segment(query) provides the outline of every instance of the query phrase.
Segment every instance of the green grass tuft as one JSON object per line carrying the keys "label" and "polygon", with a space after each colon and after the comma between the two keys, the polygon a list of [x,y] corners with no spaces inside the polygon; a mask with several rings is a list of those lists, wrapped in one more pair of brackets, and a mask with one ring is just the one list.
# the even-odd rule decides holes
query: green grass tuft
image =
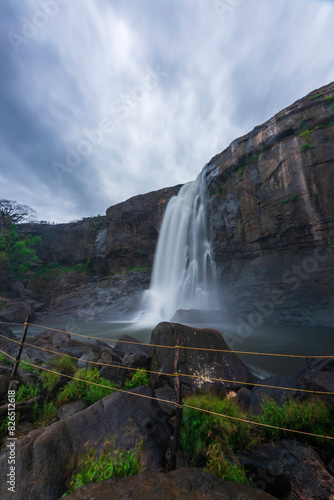
{"label": "green grass tuft", "polygon": [[[254,444],[254,437],[251,428],[248,424],[234,420],[210,414],[185,407],[183,411],[183,417],[181,431],[181,445],[194,465],[202,466],[205,463],[209,447],[214,444],[218,444],[223,454],[247,449]],[[212,395],[204,395],[202,396],[192,396],[186,399],[186,404],[198,408],[206,409],[214,412],[244,419],[247,418],[247,414],[230,399],[221,399]]]}
{"label": "green grass tuft", "polygon": [[208,461],[206,466],[204,470],[205,470],[213,475],[222,479],[226,481],[232,481],[244,484],[249,484],[247,477],[245,468],[239,464],[236,458],[232,455],[233,464],[225,457],[223,451],[222,453],[221,447],[217,442],[209,447],[207,454]]}
{"label": "green grass tuft", "polygon": [[35,384],[30,382],[26,385],[20,385],[16,394],[16,402],[25,401],[27,401],[41,394],[38,385]]}
{"label": "green grass tuft", "polygon": [[101,452],[94,448],[89,449],[79,460],[76,469],[71,478],[68,492],[71,492],[84,485],[94,483],[108,479],[125,477],[138,474],[140,467],[140,459],[142,447],[141,441],[134,452],[120,450],[119,448],[115,448],[115,438],[110,441],[106,441]]}
{"label": "green grass tuft", "polygon": [[[256,421],[263,423],[288,429],[292,429],[322,435],[333,435],[330,409],[322,400],[314,400],[302,402],[291,399],[283,404],[282,408],[274,401],[269,400],[265,401],[261,404],[261,412]],[[262,437],[267,440],[276,440],[286,438],[291,438],[292,433],[263,427],[260,430]],[[324,445],[323,439],[315,438],[299,435],[298,439],[309,444],[316,443]]]}
{"label": "green grass tuft", "polygon": [[144,385],[150,385],[150,382],[149,377],[146,371],[144,370],[139,370],[139,369],[132,375],[131,379],[125,381],[123,388],[124,390],[128,390]]}
{"label": "green grass tuft", "polygon": [[[79,370],[75,373],[75,377],[82,380],[73,380],[64,387],[59,393],[57,399],[57,407],[65,403],[81,399],[85,399],[88,403],[90,405],[110,394],[114,392],[112,389],[116,388],[116,385],[109,381],[101,377],[97,369],[96,368],[85,370],[84,368]],[[86,382],[91,382],[103,385],[108,387],[100,387]]]}

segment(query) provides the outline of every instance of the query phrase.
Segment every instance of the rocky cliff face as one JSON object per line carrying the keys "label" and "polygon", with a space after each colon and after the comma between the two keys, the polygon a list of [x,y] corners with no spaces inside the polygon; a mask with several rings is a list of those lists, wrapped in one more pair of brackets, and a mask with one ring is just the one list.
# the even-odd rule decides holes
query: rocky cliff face
{"label": "rocky cliff face", "polygon": [[212,159],[206,168],[212,229],[212,240],[215,260],[220,282],[224,293],[222,302],[233,307],[234,311],[245,315],[245,330],[265,321],[287,321],[293,323],[334,326],[334,292],[332,284],[334,275],[334,185],[332,181],[334,171],[334,83],[313,92],[282,111],[247,135],[236,140],[224,151]]}
{"label": "rocky cliff face", "polygon": [[95,274],[105,274],[109,271],[105,260],[106,246],[106,216],[97,216],[99,217],[86,218],[80,221],[66,224],[36,224],[32,223],[18,225],[18,231],[24,234],[33,234],[41,237],[42,241],[36,248],[37,254],[43,263],[55,262],[63,266],[73,267],[78,264],[84,264],[90,259],[92,270]]}
{"label": "rocky cliff face", "polygon": [[179,192],[181,185],[166,188],[143,195],[136,196],[126,201],[108,208],[106,213],[107,223],[107,233],[106,256],[110,274],[134,268],[139,268],[150,269],[153,264],[155,250],[164,212],[168,201]]}
{"label": "rocky cliff face", "polygon": [[43,224],[21,224],[18,229],[23,235],[30,234],[41,236],[42,242],[36,249],[38,256],[43,264],[54,263],[72,268],[79,264],[84,264],[89,260],[92,274],[88,275],[78,272],[71,272],[55,278],[50,275],[37,276],[30,280],[28,287],[34,294],[35,299],[44,304],[44,308],[39,304],[39,311],[48,310],[58,317],[60,315],[65,318],[75,317],[82,320],[89,319],[106,319],[124,317],[136,307],[144,290],[149,287],[150,277],[158,235],[167,203],[171,197],[177,194],[181,185],[137,196],[109,208],[106,216],[88,218],[74,223],[53,225]]}

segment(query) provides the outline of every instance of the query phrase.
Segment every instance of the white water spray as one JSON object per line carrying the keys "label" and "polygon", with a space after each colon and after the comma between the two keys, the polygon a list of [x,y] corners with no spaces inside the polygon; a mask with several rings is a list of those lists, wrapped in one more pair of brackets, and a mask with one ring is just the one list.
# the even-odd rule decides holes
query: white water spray
{"label": "white water spray", "polygon": [[212,257],[206,209],[206,194],[203,170],[196,180],[183,186],[178,195],[170,199],[166,209],[158,241],[154,262],[150,288],[144,295],[144,311],[140,322],[155,324],[164,320],[170,320],[178,309],[188,309],[211,310],[217,308],[217,291],[214,262]]}

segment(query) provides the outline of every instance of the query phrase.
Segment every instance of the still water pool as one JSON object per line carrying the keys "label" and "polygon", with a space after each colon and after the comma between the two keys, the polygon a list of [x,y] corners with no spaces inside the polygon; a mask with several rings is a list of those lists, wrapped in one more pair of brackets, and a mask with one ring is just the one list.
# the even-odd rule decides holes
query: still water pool
{"label": "still water pool", "polygon": [[[304,358],[294,358],[274,356],[266,356],[246,354],[239,354],[240,358],[247,364],[254,373],[262,378],[270,374],[290,375],[296,372],[306,360],[306,356],[325,355],[334,355],[334,330],[329,328],[322,328],[264,324],[257,328],[246,338],[242,339],[237,335],[233,326],[220,323],[204,324],[208,328],[214,328],[221,332],[226,341],[234,350],[241,351],[280,354],[292,354],[305,356]],[[152,327],[140,327],[135,323],[131,322],[67,321],[52,322],[44,321],[39,326],[31,325],[28,331],[28,338],[43,331],[42,326],[58,329],[90,337],[81,340],[93,341],[96,337],[113,346],[118,339],[124,334],[132,336],[138,340],[146,343],[150,342]],[[22,327],[16,327],[12,330],[17,334],[22,332]],[[201,328],[205,326],[201,325],[191,325]],[[82,338],[73,334],[73,338]]]}

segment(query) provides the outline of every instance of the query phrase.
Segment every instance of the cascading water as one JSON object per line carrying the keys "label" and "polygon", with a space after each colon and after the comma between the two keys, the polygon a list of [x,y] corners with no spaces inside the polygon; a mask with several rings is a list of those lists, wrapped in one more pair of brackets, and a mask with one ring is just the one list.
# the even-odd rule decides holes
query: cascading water
{"label": "cascading water", "polygon": [[144,312],[141,319],[143,323],[155,324],[164,320],[170,320],[178,309],[193,309],[208,310],[217,308],[217,292],[214,262],[212,256],[209,236],[206,206],[206,190],[203,170],[195,181],[184,185],[177,196],[171,198],[167,206],[162,225],[155,256],[150,288],[144,295]]}

